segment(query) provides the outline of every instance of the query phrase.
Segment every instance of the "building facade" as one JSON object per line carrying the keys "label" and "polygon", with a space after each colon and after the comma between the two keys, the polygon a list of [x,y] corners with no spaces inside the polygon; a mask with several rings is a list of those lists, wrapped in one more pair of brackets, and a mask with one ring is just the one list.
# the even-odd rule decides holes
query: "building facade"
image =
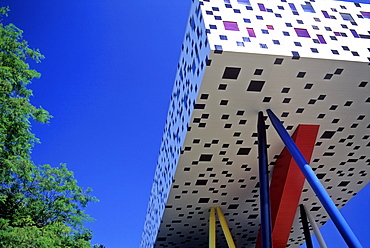
{"label": "building facade", "polygon": [[[237,247],[255,247],[258,237],[260,220],[259,211],[259,195],[257,133],[256,127],[258,111],[273,110],[291,135],[302,125],[318,127],[311,146],[310,164],[336,205],[341,208],[368,183],[370,135],[369,113],[370,99],[370,5],[326,0],[297,1],[247,0],[193,0],[178,67],[146,217],[141,247],[208,247],[208,219],[210,207],[218,206],[222,209]],[[304,183],[295,197],[310,211],[320,226],[328,220],[328,216],[308,184]],[[274,170],[285,147],[267,120],[268,156],[271,183],[274,179]],[[289,247],[299,247],[304,241],[298,216],[293,214],[287,242]],[[221,246],[226,240],[218,229],[218,242]]]}

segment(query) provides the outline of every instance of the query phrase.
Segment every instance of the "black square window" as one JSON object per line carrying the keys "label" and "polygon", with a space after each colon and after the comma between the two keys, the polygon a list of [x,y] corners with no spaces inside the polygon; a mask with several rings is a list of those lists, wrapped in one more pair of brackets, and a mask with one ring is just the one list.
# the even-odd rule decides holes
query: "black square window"
{"label": "black square window", "polygon": [[297,113],[303,113],[304,109],[302,108],[298,108],[296,112]]}
{"label": "black square window", "polygon": [[241,68],[230,67],[226,67],[224,71],[224,73],[222,78],[225,79],[237,79],[239,75]]}
{"label": "black square window", "polygon": [[337,70],[333,73],[336,75],[340,75],[343,71],[345,69],[341,69],[340,68],[336,69]]}
{"label": "black square window", "polygon": [[343,50],[348,51],[349,51],[351,50],[347,47],[349,46],[342,46]]}
{"label": "black square window", "polygon": [[221,119],[226,119],[226,121],[229,117],[229,115],[225,114],[223,115],[222,115]]}
{"label": "black square window", "polygon": [[263,102],[270,102],[271,101],[271,97],[264,97]]}
{"label": "black square window", "polygon": [[208,180],[206,179],[200,179],[202,180],[197,180],[195,185],[207,185]]}
{"label": "black square window", "polygon": [[221,100],[220,103],[220,105],[227,105],[228,104],[228,100]]}
{"label": "black square window", "polygon": [[363,83],[362,81],[359,85],[359,87],[365,87],[366,86],[368,82],[363,81]]}
{"label": "black square window", "polygon": [[211,161],[211,160],[213,156],[212,154],[201,154],[200,159],[199,157],[199,161]]}
{"label": "black square window", "polygon": [[240,116],[244,115],[244,112],[246,112],[242,110],[238,110],[236,114],[236,115],[240,115]]}
{"label": "black square window", "polygon": [[337,131],[325,131],[320,138],[325,139],[331,139],[336,132]]}
{"label": "black square window", "polygon": [[200,198],[198,201],[198,203],[208,203],[210,199],[211,198]]}
{"label": "black square window", "polygon": [[288,93],[290,90],[290,88],[283,88],[281,92],[282,93]]}
{"label": "black square window", "polygon": [[237,151],[237,155],[249,155],[249,154],[251,150],[251,148],[239,148],[238,153]]}
{"label": "black square window", "polygon": [[315,99],[310,99],[308,103],[309,104],[313,105],[314,103],[315,105],[316,101]]}
{"label": "black square window", "polygon": [[290,103],[291,99],[292,98],[284,98],[283,102],[281,103]]}
{"label": "black square window", "polygon": [[311,89],[313,86],[314,85],[309,83],[305,85],[304,89]]}
{"label": "black square window", "polygon": [[201,94],[200,100],[201,99],[206,99],[204,100],[208,99],[209,94]]}
{"label": "black square window", "polygon": [[328,109],[331,110],[336,110],[338,106],[339,105],[333,105]]}
{"label": "black square window", "polygon": [[346,106],[351,106],[353,102],[354,101],[348,101],[343,105]]}
{"label": "black square window", "polygon": [[251,80],[249,85],[247,89],[247,91],[257,92],[261,92],[263,87],[265,83],[265,81],[263,81]]}
{"label": "black square window", "polygon": [[232,126],[232,124],[226,124],[225,123],[224,128],[231,128]]}
{"label": "black square window", "polygon": [[281,115],[281,117],[288,117],[289,113],[287,112],[283,112]]}
{"label": "black square window", "polygon": [[227,86],[226,84],[220,84],[218,88],[218,90],[226,90]]}
{"label": "black square window", "polygon": [[284,59],[280,58],[276,58],[274,64],[282,65],[280,64],[282,64]]}
{"label": "black square window", "polygon": [[263,71],[263,69],[256,69],[254,73],[254,75],[262,75]]}
{"label": "black square window", "polygon": [[329,74],[329,73],[325,75],[324,79],[329,80],[332,78],[333,74]]}
{"label": "black square window", "polygon": [[306,74],[306,72],[300,72],[297,74],[297,78],[304,78],[304,77]]}

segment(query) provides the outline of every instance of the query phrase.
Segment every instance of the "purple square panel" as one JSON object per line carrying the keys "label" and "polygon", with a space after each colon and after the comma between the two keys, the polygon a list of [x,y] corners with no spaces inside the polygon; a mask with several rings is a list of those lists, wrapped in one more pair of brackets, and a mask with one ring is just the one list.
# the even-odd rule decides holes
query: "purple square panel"
{"label": "purple square panel", "polygon": [[239,30],[238,26],[236,22],[231,22],[225,21],[223,22],[225,29],[226,30],[239,31]]}
{"label": "purple square panel", "polygon": [[303,29],[295,28],[295,30],[297,34],[298,37],[303,37],[310,38],[310,36],[307,30],[305,29]]}

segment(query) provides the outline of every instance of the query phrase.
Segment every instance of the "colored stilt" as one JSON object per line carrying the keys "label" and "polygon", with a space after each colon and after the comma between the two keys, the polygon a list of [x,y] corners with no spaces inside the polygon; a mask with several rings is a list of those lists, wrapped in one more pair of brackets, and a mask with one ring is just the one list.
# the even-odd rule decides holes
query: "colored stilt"
{"label": "colored stilt", "polygon": [[212,207],[210,208],[209,225],[209,248],[216,248],[216,220],[214,207]]}
{"label": "colored stilt", "polygon": [[267,248],[272,248],[272,236],[271,217],[270,202],[269,189],[268,166],[267,158],[266,131],[263,113],[262,111],[258,113],[258,122],[257,126],[258,134],[258,145],[259,167],[259,175],[260,197],[261,224],[262,236],[262,247]]}
{"label": "colored stilt", "polygon": [[300,168],[305,177],[317,196],[331,218],[347,244],[351,248],[361,248],[362,246],[345,220],[339,211],[321,183],[296,146],[276,115],[268,108],[267,112],[272,123],[275,129],[291,154]]}
{"label": "colored stilt", "polygon": [[306,243],[306,247],[309,248],[313,248],[312,239],[311,241],[311,236],[308,223],[307,218],[306,212],[304,207],[301,203],[300,205],[300,213],[302,224],[303,229]]}
{"label": "colored stilt", "polygon": [[308,218],[315,235],[318,242],[321,248],[327,248],[326,244],[316,223],[314,219],[309,211],[306,210],[308,209],[304,206]]}
{"label": "colored stilt", "polygon": [[224,234],[229,248],[236,248],[236,247],[233,240],[229,229],[225,218],[220,208],[221,207],[216,207],[217,212],[220,223]]}

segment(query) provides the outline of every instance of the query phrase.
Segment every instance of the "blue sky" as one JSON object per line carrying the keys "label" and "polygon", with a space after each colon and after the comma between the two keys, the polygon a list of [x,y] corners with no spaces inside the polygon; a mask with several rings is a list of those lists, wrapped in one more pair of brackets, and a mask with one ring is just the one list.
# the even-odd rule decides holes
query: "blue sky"
{"label": "blue sky", "polygon": [[[33,150],[33,158],[36,163],[56,166],[61,163],[66,163],[69,169],[74,171],[80,186],[93,188],[93,194],[101,201],[88,207],[87,212],[98,221],[86,225],[94,231],[93,243],[100,243],[110,248],[131,247],[139,246],[156,163],[172,88],[191,1],[189,0],[171,1],[78,0],[51,1],[45,0],[2,0],[1,5],[10,6],[11,11],[5,22],[13,22],[24,31],[24,36],[32,48],[39,48],[46,58],[42,63],[31,66],[43,74],[41,79],[34,80],[31,87],[34,91],[33,104],[46,108],[54,117],[48,125],[35,124],[33,130],[41,141]],[[364,230],[370,221],[370,217],[363,212],[370,207],[368,197],[370,192],[369,187],[346,206],[344,213],[352,220],[355,232],[360,232],[362,240],[370,241]],[[328,224],[326,230],[336,243],[338,239]],[[329,247],[347,247],[335,244]]]}

